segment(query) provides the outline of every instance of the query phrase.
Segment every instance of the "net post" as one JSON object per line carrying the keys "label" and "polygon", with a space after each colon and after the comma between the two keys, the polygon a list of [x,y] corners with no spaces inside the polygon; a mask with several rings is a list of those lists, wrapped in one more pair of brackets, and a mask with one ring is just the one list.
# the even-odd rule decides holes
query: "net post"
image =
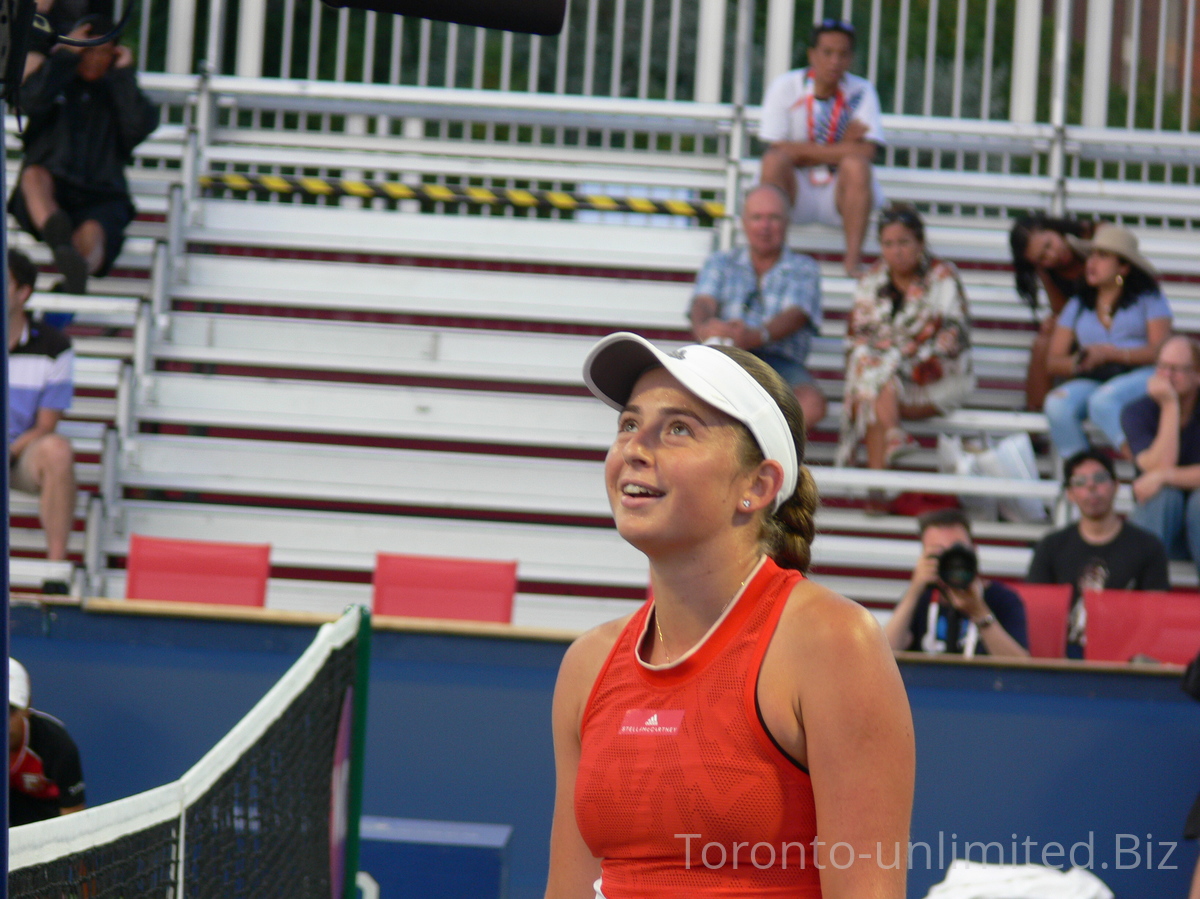
{"label": "net post", "polygon": [[344,883],[342,893],[343,899],[355,899],[357,892],[357,875],[359,866],[360,820],[362,812],[362,797],[363,789],[371,639],[371,618],[369,610],[363,606],[357,606],[359,617],[356,656],[356,672],[353,705],[353,716],[346,829]]}

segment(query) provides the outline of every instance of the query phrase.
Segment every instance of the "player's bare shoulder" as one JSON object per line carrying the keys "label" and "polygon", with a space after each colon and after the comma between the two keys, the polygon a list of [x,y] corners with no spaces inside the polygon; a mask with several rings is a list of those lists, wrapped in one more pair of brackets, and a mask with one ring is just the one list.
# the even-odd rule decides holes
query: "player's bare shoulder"
{"label": "player's bare shoulder", "polygon": [[801,656],[809,658],[849,653],[876,652],[883,637],[882,630],[874,616],[863,606],[806,577],[794,587],[781,616],[777,633],[788,645],[795,647]]}
{"label": "player's bare shoulder", "polygon": [[632,617],[632,614],[601,624],[587,631],[574,640],[567,650],[560,667],[557,691],[568,693],[581,701],[585,700],[594,682],[621,633]]}

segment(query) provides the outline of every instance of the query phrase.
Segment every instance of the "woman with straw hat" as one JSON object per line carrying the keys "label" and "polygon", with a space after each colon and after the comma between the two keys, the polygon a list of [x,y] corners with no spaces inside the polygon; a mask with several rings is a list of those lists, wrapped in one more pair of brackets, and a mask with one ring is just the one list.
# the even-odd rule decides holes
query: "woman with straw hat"
{"label": "woman with straw hat", "polygon": [[1070,245],[1085,256],[1085,286],[1064,308],[1051,339],[1048,364],[1051,375],[1069,379],[1048,394],[1044,407],[1057,454],[1065,459],[1090,446],[1083,425],[1088,419],[1102,431],[1111,446],[1127,453],[1119,418],[1124,405],[1145,393],[1159,347],[1171,332],[1170,308],[1158,284],[1156,268],[1139,252],[1137,238],[1127,229],[1111,224],[1098,227],[1091,241],[1069,236]]}
{"label": "woman with straw hat", "polygon": [[585,361],[585,380],[594,394],[621,413],[605,465],[606,486],[618,534],[649,559],[651,597],[636,613],[588,632],[567,649],[556,684],[553,713],[557,784],[547,898],[672,899],[683,896],[870,897],[898,899],[904,895],[914,772],[913,730],[905,690],[886,639],[868,611],[806,578],[818,495],[804,462],[804,422],[794,393],[767,364],[746,351],[730,347],[688,346],[668,355],[635,334],[620,333],[601,339]]}

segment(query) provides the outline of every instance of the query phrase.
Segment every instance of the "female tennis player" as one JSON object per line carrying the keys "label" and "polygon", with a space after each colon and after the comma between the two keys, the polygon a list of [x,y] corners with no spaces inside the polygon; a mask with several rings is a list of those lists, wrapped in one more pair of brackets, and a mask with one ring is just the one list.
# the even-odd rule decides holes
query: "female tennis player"
{"label": "female tennis player", "polygon": [[884,635],[866,609],[806,579],[817,501],[814,481],[803,466],[804,424],[793,393],[766,364],[736,348],[691,346],[668,355],[636,335],[618,332],[599,341],[586,359],[584,377],[593,394],[621,412],[605,468],[606,487],[619,534],[650,560],[651,598],[636,614],[585,633],[567,650],[556,687],[553,714],[557,785],[547,897],[554,899],[769,896],[875,899],[904,896],[914,772],[913,726],[903,685]]}

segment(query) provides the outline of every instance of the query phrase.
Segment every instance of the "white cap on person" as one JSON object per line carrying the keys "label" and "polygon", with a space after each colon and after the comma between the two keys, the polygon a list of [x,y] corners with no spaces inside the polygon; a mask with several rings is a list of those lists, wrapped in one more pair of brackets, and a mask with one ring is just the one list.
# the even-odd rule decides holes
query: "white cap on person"
{"label": "white cap on person", "polygon": [[639,377],[647,370],[661,365],[687,389],[702,400],[744,424],[756,441],[765,459],[780,463],[785,481],[775,499],[775,509],[793,495],[797,483],[799,466],[795,442],[782,410],[766,390],[733,358],[709,346],[689,345],[667,354],[643,338],[630,332],[617,332],[601,339],[590,351],[584,363],[583,372],[585,383],[595,396],[618,411],[623,410]]}
{"label": "white cap on person", "polygon": [[21,663],[10,657],[9,662],[9,706],[24,709],[29,708],[30,698],[31,693],[29,675]]}

